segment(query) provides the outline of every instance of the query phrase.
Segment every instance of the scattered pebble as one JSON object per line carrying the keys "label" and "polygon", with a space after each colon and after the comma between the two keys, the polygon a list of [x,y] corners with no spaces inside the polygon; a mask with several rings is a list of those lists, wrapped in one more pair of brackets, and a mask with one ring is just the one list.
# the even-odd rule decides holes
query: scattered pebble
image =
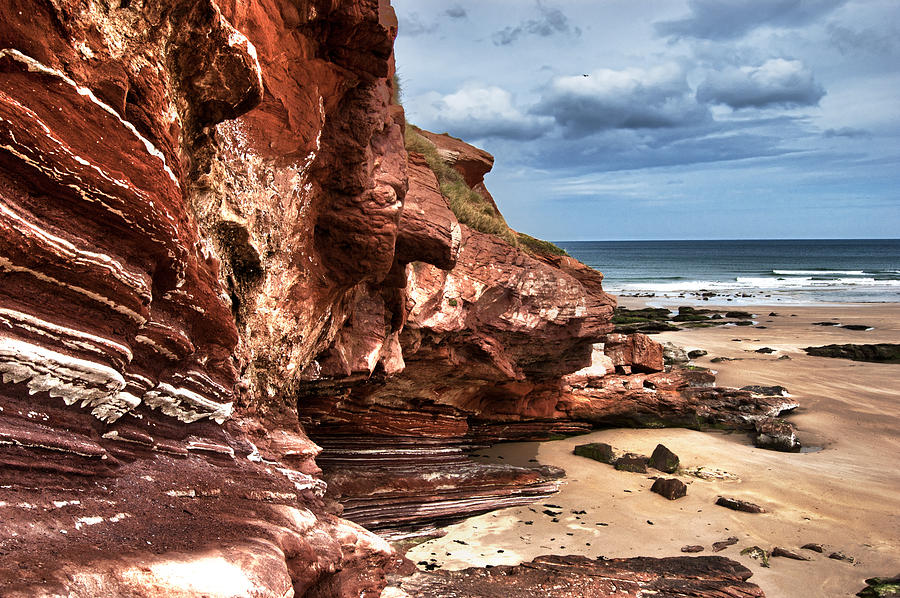
{"label": "scattered pebble", "polygon": [[736,537],[732,536],[722,541],[716,542],[712,544],[712,548],[714,552],[718,552],[730,546],[735,544],[740,540]]}
{"label": "scattered pebble", "polygon": [[809,561],[809,558],[783,548],[779,547],[774,547],[771,553],[771,556],[776,557],[780,557],[803,561]]}
{"label": "scattered pebble", "polygon": [[844,552],[833,552],[827,556],[828,558],[842,561],[850,563],[854,563],[855,559],[851,556],[849,556],[843,553]]}
{"label": "scattered pebble", "polygon": [[750,513],[766,513],[765,509],[756,504],[738,499],[724,497],[720,496],[716,501],[715,504],[732,510]]}

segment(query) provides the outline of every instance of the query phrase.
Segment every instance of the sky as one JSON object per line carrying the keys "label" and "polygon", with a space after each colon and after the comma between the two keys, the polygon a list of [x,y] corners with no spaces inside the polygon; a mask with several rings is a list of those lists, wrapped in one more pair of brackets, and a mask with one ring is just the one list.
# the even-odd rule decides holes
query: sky
{"label": "sky", "polygon": [[434,132],[447,132],[494,154],[495,167],[485,180],[511,227],[550,240],[839,238],[900,238],[900,0],[482,0],[476,1],[392,0],[401,24],[394,51],[408,121]]}

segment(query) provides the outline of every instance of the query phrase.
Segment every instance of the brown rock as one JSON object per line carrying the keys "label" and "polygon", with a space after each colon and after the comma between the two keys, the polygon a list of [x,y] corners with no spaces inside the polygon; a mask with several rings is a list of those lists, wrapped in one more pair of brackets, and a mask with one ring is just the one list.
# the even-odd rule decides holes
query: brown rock
{"label": "brown rock", "polygon": [[801,549],[809,550],[820,553],[824,553],[824,549],[822,545],[813,543],[807,543],[802,546]]}
{"label": "brown rock", "polygon": [[646,373],[658,372],[664,370],[662,346],[645,335],[637,333],[631,334],[616,334],[607,334],[604,351],[617,368],[630,368],[633,372]]}
{"label": "brown rock", "polygon": [[613,448],[608,444],[604,443],[589,443],[591,444],[577,445],[574,448],[573,453],[580,456],[587,457],[600,462],[610,464],[613,462],[614,458]]}
{"label": "brown rock", "polygon": [[796,431],[792,424],[770,417],[755,421],[755,430],[754,443],[757,447],[786,452],[798,452],[801,448],[801,444],[799,440],[796,436]]}
{"label": "brown rock", "polygon": [[837,552],[833,552],[828,555],[828,559],[838,560],[850,563],[854,563],[855,561],[854,557],[846,555],[842,552],[838,551]]}
{"label": "brown rock", "polygon": [[675,500],[685,496],[687,492],[687,486],[681,481],[674,478],[667,479],[661,478],[657,478],[651,487],[651,491],[661,495],[670,500]]}
{"label": "brown rock", "polygon": [[767,511],[759,506],[751,502],[733,498],[721,497],[720,495],[717,499],[715,504],[721,506],[728,508],[732,510],[750,513],[764,513]]}
{"label": "brown rock", "polygon": [[648,458],[645,456],[632,453],[627,453],[615,460],[613,464],[617,470],[639,473],[647,473],[647,468]]}
{"label": "brown rock", "polygon": [[483,183],[483,178],[493,167],[494,157],[487,152],[464,142],[447,134],[438,134],[423,130],[419,130],[421,134],[434,144],[442,158],[462,175],[466,183],[470,188],[474,188]]}
{"label": "brown rock", "polygon": [[712,548],[714,552],[718,552],[726,548],[735,544],[739,541],[737,537],[730,537],[725,540],[713,543]]}
{"label": "brown rock", "polygon": [[650,458],[649,466],[660,471],[667,473],[673,473],[678,469],[680,462],[679,457],[662,444],[658,444],[655,448]]}
{"label": "brown rock", "polygon": [[704,551],[704,547],[700,545],[687,545],[680,548],[681,552],[686,553],[698,553]]}
{"label": "brown rock", "polygon": [[428,168],[424,158],[420,154],[410,153],[408,166],[409,186],[400,220],[396,249],[396,259],[403,264],[415,261],[424,261],[442,269],[451,269],[455,265],[460,248],[461,230],[458,221],[440,191],[435,174]]}
{"label": "brown rock", "polygon": [[776,557],[780,557],[803,561],[809,561],[810,559],[804,556],[780,547],[774,547],[771,552],[771,556]]}

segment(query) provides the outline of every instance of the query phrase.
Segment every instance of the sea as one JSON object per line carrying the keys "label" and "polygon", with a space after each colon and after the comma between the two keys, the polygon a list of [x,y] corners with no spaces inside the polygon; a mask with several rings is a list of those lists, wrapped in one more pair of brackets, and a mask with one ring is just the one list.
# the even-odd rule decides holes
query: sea
{"label": "sea", "polygon": [[648,298],[701,300],[716,304],[728,303],[757,304],[871,303],[900,302],[900,239],[867,240],[694,240],[672,241],[565,241],[556,243],[573,257],[604,273],[604,289],[616,295]]}

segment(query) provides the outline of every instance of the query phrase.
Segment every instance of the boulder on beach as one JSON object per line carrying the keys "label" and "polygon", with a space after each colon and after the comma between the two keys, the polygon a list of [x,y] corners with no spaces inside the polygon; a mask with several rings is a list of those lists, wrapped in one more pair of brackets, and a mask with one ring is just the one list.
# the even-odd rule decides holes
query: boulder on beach
{"label": "boulder on beach", "polygon": [[799,440],[796,436],[796,431],[792,424],[773,418],[764,418],[754,422],[755,431],[754,438],[754,443],[756,447],[785,452],[798,452],[801,448],[801,444]]}
{"label": "boulder on beach", "polygon": [[670,500],[674,500],[686,496],[687,491],[687,487],[682,481],[675,478],[657,478],[651,487],[651,491],[660,495]]}
{"label": "boulder on beach", "polygon": [[700,545],[687,545],[680,548],[681,552],[686,553],[698,553],[703,551],[704,547]]}
{"label": "boulder on beach", "polygon": [[687,355],[690,359],[695,359],[707,355],[707,351],[700,349],[696,349],[688,352]]}
{"label": "boulder on beach", "polygon": [[649,466],[660,471],[667,473],[673,473],[678,469],[680,462],[679,457],[673,452],[662,444],[658,444],[651,455],[649,462]]}
{"label": "boulder on beach", "polygon": [[586,457],[607,464],[611,464],[614,459],[614,453],[611,445],[604,443],[589,443],[575,446],[573,452],[576,455]]}
{"label": "boulder on beach", "polygon": [[664,363],[668,366],[683,365],[687,364],[690,360],[685,350],[681,347],[670,342],[663,343],[663,351]]}
{"label": "boulder on beach", "polygon": [[645,456],[632,453],[627,453],[615,460],[613,464],[617,470],[638,473],[646,473],[649,459]]}

